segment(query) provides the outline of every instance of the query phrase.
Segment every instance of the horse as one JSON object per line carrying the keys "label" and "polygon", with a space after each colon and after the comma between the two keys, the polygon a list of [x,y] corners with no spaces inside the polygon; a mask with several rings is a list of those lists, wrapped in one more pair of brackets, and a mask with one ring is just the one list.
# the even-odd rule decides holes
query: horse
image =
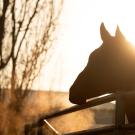
{"label": "horse", "polygon": [[[131,91],[135,90],[135,48],[125,37],[122,33],[119,27],[120,26],[117,26],[114,37],[111,35],[105,27],[104,23],[101,23],[100,28],[100,33],[102,41],[103,41],[100,47],[96,49],[90,54],[88,62],[85,68],[84,69],[78,76],[70,88],[69,95],[69,99],[72,103],[77,104],[82,104],[86,103],[86,100],[91,98],[100,96],[109,93],[114,93],[118,91]],[[135,122],[135,118],[133,118],[135,113],[134,105],[135,97],[133,94],[132,96],[128,97],[125,96],[124,101],[125,106],[127,115],[129,122]]]}

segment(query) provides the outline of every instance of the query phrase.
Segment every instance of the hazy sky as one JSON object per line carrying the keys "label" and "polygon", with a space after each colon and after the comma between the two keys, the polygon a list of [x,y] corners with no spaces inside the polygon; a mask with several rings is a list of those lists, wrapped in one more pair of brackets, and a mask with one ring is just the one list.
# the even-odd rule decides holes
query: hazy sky
{"label": "hazy sky", "polygon": [[99,30],[101,22],[104,22],[106,27],[111,34],[114,35],[117,24],[118,24],[121,30],[130,42],[135,43],[135,19],[134,15],[135,11],[135,0],[65,0],[59,28],[60,30],[57,43],[56,49],[54,54],[51,59],[50,63],[42,70],[41,74],[42,76],[37,82],[36,88],[44,89],[63,90],[67,91],[79,73],[84,67],[86,65],[89,54],[96,48],[100,46],[102,42],[100,38],[100,34]]}

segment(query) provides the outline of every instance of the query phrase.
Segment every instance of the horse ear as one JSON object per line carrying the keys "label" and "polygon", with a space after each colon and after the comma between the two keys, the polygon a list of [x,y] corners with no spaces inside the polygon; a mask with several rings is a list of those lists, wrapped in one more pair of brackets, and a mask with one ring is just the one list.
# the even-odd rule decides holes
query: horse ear
{"label": "horse ear", "polygon": [[104,23],[101,23],[100,29],[100,33],[102,41],[104,42],[110,39],[111,37],[110,33],[107,31],[104,25]]}
{"label": "horse ear", "polygon": [[125,39],[125,38],[121,31],[120,30],[119,26],[117,26],[115,34],[115,37],[119,39]]}

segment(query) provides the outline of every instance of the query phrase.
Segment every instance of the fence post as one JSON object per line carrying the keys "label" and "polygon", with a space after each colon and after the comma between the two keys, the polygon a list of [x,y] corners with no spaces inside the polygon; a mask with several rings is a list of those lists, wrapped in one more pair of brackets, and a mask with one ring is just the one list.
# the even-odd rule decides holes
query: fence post
{"label": "fence post", "polygon": [[115,126],[116,128],[115,135],[124,135],[125,134],[122,128],[125,124],[125,110],[123,100],[123,93],[121,92],[117,92],[116,95],[116,104],[115,108],[116,106],[115,111]]}

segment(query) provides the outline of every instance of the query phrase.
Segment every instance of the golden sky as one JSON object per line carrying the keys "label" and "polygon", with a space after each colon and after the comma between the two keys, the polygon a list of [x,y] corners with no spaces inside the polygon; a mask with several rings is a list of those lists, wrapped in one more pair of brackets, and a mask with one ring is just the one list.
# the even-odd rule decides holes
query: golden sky
{"label": "golden sky", "polygon": [[48,65],[44,67],[40,75],[42,76],[36,81],[38,82],[35,87],[39,89],[43,89],[60,90],[68,91],[71,85],[79,73],[84,67],[86,65],[89,54],[96,48],[100,46],[102,42],[100,38],[100,34],[99,30],[101,22],[103,22],[110,33],[113,35],[118,24],[125,36],[131,43],[135,44],[135,19],[134,15],[135,11],[135,0],[64,0],[63,12],[60,19],[59,30],[59,34],[57,37],[58,39],[55,51]]}

